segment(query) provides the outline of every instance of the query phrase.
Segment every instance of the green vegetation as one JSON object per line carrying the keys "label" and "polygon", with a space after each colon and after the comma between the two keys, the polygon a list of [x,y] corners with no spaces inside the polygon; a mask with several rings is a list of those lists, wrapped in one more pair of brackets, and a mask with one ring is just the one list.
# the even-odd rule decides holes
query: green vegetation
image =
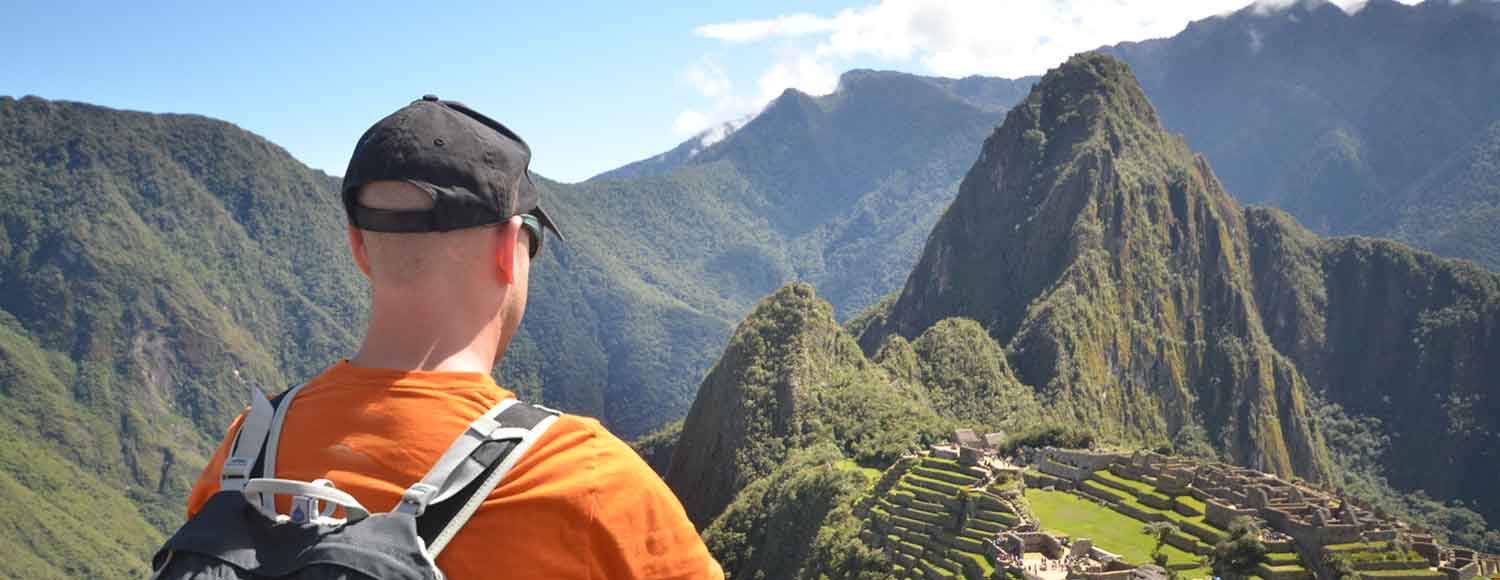
{"label": "green vegetation", "polygon": [[[128,576],[140,571],[162,532],[179,524],[188,487],[249,392],[229,377],[236,369],[271,393],[312,376],[353,349],[367,309],[365,283],[348,259],[336,179],[304,167],[278,147],[229,124],[196,116],[137,114],[63,101],[0,97],[0,407],[6,445],[41,453],[14,466],[6,496],[19,511],[51,509],[30,498],[60,465],[74,465],[79,488],[118,490],[94,495],[96,506],[58,505],[53,524],[0,531],[0,577]],[[642,435],[683,414],[699,381],[736,321],[763,294],[793,276],[816,281],[850,313],[895,288],[972,158],[973,149],[1025,84],[977,79],[961,89],[948,80],[863,72],[849,77],[845,91],[811,101],[816,118],[769,116],[700,155],[657,171],[567,185],[536,178],[551,209],[569,230],[568,244],[547,244],[531,275],[533,296],[523,327],[497,371],[500,382],[532,400],[597,417],[626,438]],[[106,508],[119,527],[58,540],[28,540],[25,534],[60,529],[81,510]],[[900,131],[870,129],[882,118],[921,118]],[[666,436],[648,442],[659,470],[670,453]],[[796,142],[775,161],[765,157],[764,144]],[[797,213],[769,220],[764,210],[770,203]],[[117,553],[110,542],[126,542],[130,549]],[[809,100],[790,94],[787,106]]]}
{"label": "green vegetation", "polygon": [[[1322,234],[1392,237],[1449,256],[1474,260],[1500,271],[1496,191],[1500,174],[1500,109],[1479,95],[1493,93],[1500,80],[1487,62],[1451,58],[1457,54],[1493,54],[1500,51],[1500,15],[1486,2],[1409,7],[1381,4],[1373,11],[1347,15],[1319,3],[1288,5],[1289,15],[1275,25],[1252,9],[1206,24],[1174,38],[1119,45],[1106,50],[1130,63],[1170,129],[1181,131],[1213,164],[1228,189],[1244,202],[1279,206]],[[1440,50],[1400,51],[1397,47],[1444,47]],[[1256,37],[1255,50],[1246,50],[1245,38]]]}
{"label": "green vegetation", "polygon": [[1159,564],[1166,565],[1166,559],[1161,557],[1163,547],[1166,546],[1166,542],[1169,537],[1180,533],[1179,529],[1173,524],[1169,522],[1152,522],[1146,524],[1141,530],[1156,541],[1152,551],[1153,561],[1160,560]]}
{"label": "green vegetation", "polygon": [[815,567],[843,575],[860,570],[880,570],[884,562],[883,555],[864,546],[857,535],[858,523],[852,513],[852,500],[866,488],[867,479],[861,471],[838,468],[839,452],[831,445],[819,445],[795,452],[768,477],[762,478],[745,488],[704,533],[705,540],[731,578],[791,578],[806,568]]}
{"label": "green vegetation", "polygon": [[664,476],[670,465],[671,457],[681,434],[683,420],[678,420],[670,423],[660,429],[649,434],[631,443],[632,448],[648,463],[657,474]]}
{"label": "green vegetation", "polygon": [[[884,344],[886,336],[914,337],[953,315],[978,319],[1006,351],[1019,381],[1036,389],[1052,425],[1085,426],[1100,440],[1132,446],[1159,446],[1178,439],[1188,449],[1194,441],[1238,442],[1223,449],[1236,463],[1264,465],[1280,475],[1323,479],[1331,465],[1305,402],[1311,392],[1304,376],[1254,326],[1258,324],[1242,213],[1201,158],[1194,156],[1183,139],[1166,132],[1129,69],[1117,60],[1092,53],[1076,56],[1044,77],[985,143],[980,159],[930,237],[905,289],[884,315],[870,315],[861,345]],[[1226,270],[1212,275],[1183,275],[1183,265],[1222,264]],[[1169,425],[1201,425],[1201,436],[1196,431]]]}
{"label": "green vegetation", "polygon": [[[975,481],[968,469],[951,460],[923,457],[919,459],[906,459],[889,468],[881,478],[891,484],[862,499],[861,505],[868,507],[869,517],[866,530],[862,535],[870,544],[890,547],[897,552],[895,564],[916,567],[932,567],[938,575],[951,574],[962,577],[988,577],[995,568],[989,543],[1000,532],[1022,522],[1012,503],[1001,501],[996,495],[943,482],[954,480]],[[1009,482],[998,482],[986,489],[1004,488]]]}
{"label": "green vegetation", "polygon": [[1334,580],[1352,580],[1358,577],[1358,573],[1349,558],[1341,554],[1329,552],[1325,554],[1323,562],[1325,567],[1329,572]]}
{"label": "green vegetation", "polygon": [[[498,372],[518,391],[543,395],[547,403],[565,410],[601,417],[613,431],[628,439],[641,436],[686,413],[702,378],[725,348],[734,326],[767,294],[794,278],[815,284],[843,319],[899,287],[943,206],[951,200],[979,142],[1027,84],[999,79],[974,79],[975,95],[957,95],[951,82],[903,74],[854,71],[843,76],[840,90],[823,98],[788,91],[742,128],[710,146],[695,137],[669,153],[572,185],[537,179],[544,198],[568,232],[568,244],[548,244],[532,275],[533,295],[521,333]],[[883,119],[907,119],[898,126],[883,124]]]}
{"label": "green vegetation", "polygon": [[1230,522],[1227,538],[1215,545],[1209,557],[1210,564],[1215,576],[1232,580],[1244,579],[1253,576],[1259,567],[1268,563],[1267,549],[1259,539],[1259,531],[1252,520],[1241,515]]}
{"label": "green vegetation", "polygon": [[[1239,210],[1204,160],[1167,132],[1146,96],[1177,80],[1237,75],[1215,92],[1162,98],[1165,125],[1189,127],[1236,193],[1282,204],[1322,232],[1384,232],[1442,252],[1496,264],[1500,135],[1492,99],[1451,99],[1418,83],[1380,83],[1394,98],[1311,98],[1316,103],[1366,103],[1335,111],[1287,101],[1276,78],[1198,42],[1192,59],[1168,58],[1175,49],[1120,49],[1144,65],[1145,93],[1122,63],[1096,55],[1077,57],[1044,78],[985,144],[965,183],[975,147],[1030,81],[942,80],[857,70],[826,98],[787,92],[742,130],[712,146],[695,139],[667,154],[576,185],[538,179],[570,242],[548,245],[534,272],[531,310],[498,375],[522,396],[602,418],[636,447],[680,492],[714,548],[739,575],[873,577],[928,568],[943,576],[991,569],[974,544],[1021,519],[970,492],[957,465],[934,461],[898,469],[901,452],[945,437],[954,426],[1008,430],[1015,445],[1089,447],[1095,439],[1253,464],[1334,484],[1461,544],[1500,552],[1500,537],[1480,516],[1500,517],[1500,489],[1491,482],[1500,421],[1489,378],[1500,375],[1500,278],[1480,268],[1366,238],[1320,240],[1277,210]],[[303,167],[276,146],[227,124],[198,117],[121,112],[72,103],[0,98],[0,503],[0,577],[139,577],[151,550],[181,518],[183,499],[229,419],[246,401],[234,369],[271,392],[310,376],[351,349],[365,314],[364,282],[346,259],[335,179]],[[1139,502],[1165,498],[1148,485],[1102,472],[1084,488],[1224,548],[1219,561],[1238,575],[1252,550],[1245,535]],[[1163,547],[1135,521],[1072,495],[1033,491],[1048,510],[1079,510],[1081,526],[1124,517],[1123,549]],[[682,413],[733,325],[762,296],[793,277],[820,285],[829,305],[799,283],[762,302],[730,338],[685,421],[651,432]],[[893,563],[862,538],[861,501],[896,533],[884,535],[907,559]],[[1378,51],[1301,51],[1296,62],[1264,54],[1266,65],[1335,69],[1321,58],[1386,58]],[[1300,74],[1297,95],[1369,90],[1346,75]],[[1334,551],[1347,561],[1410,559],[1409,552],[1381,547]],[[1425,26],[1481,14],[1430,8]],[[1168,75],[1159,67],[1197,62],[1214,70]],[[1483,79],[1469,58],[1441,73]],[[1427,71],[1421,50],[1391,65]],[[835,322],[871,304],[844,331]],[[1202,512],[1202,502],[1181,496],[1169,500]],[[1297,566],[1284,555],[1268,555],[1270,566]]]}
{"label": "green vegetation", "polygon": [[[832,443],[861,465],[888,465],[904,452],[937,440],[948,430],[950,424],[930,410],[923,393],[895,384],[883,369],[868,362],[835,322],[831,306],[818,298],[807,284],[790,284],[762,302],[736,331],[723,357],[709,374],[686,421],[666,479],[680,497],[693,520],[704,526],[746,485],[772,472],[792,451],[819,443]],[[705,443],[722,439],[728,444]]]}
{"label": "green vegetation", "polygon": [[[1475,261],[1479,268],[1447,261],[1389,243],[1363,239],[1319,240],[1298,225],[1298,241],[1251,235],[1257,298],[1268,335],[1330,402],[1340,405],[1352,420],[1375,419],[1388,441],[1375,463],[1386,482],[1341,483],[1359,495],[1467,545],[1500,547],[1472,514],[1500,523],[1500,489],[1479,466],[1492,467],[1500,444],[1500,417],[1492,384],[1500,357],[1483,329],[1494,328],[1496,294],[1490,273],[1500,267],[1500,107],[1478,95],[1495,93],[1500,81],[1488,62],[1450,58],[1456,54],[1492,54],[1500,50],[1500,15],[1490,3],[1428,4],[1419,9],[1385,4],[1349,17],[1325,5],[1292,5],[1298,25],[1285,18],[1276,27],[1249,9],[1175,37],[1106,49],[1129,63],[1169,129],[1180,131],[1210,161],[1226,188],[1244,203],[1272,205],[1286,212],[1277,221],[1299,222],[1318,234],[1387,237],[1449,257]],[[1442,50],[1394,53],[1391,46],[1444,46]],[[1266,50],[1245,50],[1243,39],[1253,34]],[[1257,212],[1281,213],[1252,209],[1246,213],[1253,230]],[[1365,35],[1377,27],[1389,34]]]}
{"label": "green vegetation", "polygon": [[[1091,538],[1097,546],[1117,554],[1134,564],[1144,564],[1153,562],[1152,555],[1156,550],[1156,538],[1142,528],[1142,522],[1071,493],[1029,489],[1024,493],[1028,503],[1046,530],[1077,538]],[[1167,556],[1169,565],[1181,563],[1197,563],[1199,557],[1172,546],[1163,546],[1159,551]],[[1189,577],[1203,577],[1203,570],[1196,569],[1183,573]]]}
{"label": "green vegetation", "polygon": [[[1476,413],[1487,406],[1470,375],[1438,370],[1439,361],[1471,361],[1489,351],[1479,332],[1494,325],[1496,277],[1395,246],[1358,240],[1321,241],[1273,211],[1238,209],[1203,160],[1165,131],[1127,69],[1108,58],[1085,54],[1049,74],[992,135],[954,203],[940,220],[903,292],[851,321],[867,359],[848,352],[849,343],[807,291],[783,288],[745,322],[705,385],[683,429],[682,447],[703,457],[675,462],[668,479],[701,514],[772,470],[787,452],[829,441],[859,465],[889,465],[903,428],[864,431],[840,418],[858,409],[837,403],[842,395],[906,402],[931,430],[906,442],[945,433],[952,425],[999,427],[1020,435],[1012,445],[1054,443],[1076,438],[1133,446],[1147,445],[1195,457],[1218,457],[1312,480],[1342,480],[1351,460],[1330,457],[1328,440],[1344,436],[1316,395],[1352,397],[1354,375],[1366,383],[1411,380],[1404,370],[1419,369],[1450,381],[1431,390],[1452,395],[1413,406],[1437,405],[1450,424],[1463,426],[1463,449],[1478,449],[1494,433]],[[1204,521],[1202,501],[1170,496],[1147,484],[1101,472],[1080,489],[1113,504],[1121,513],[1062,493],[1094,513],[1048,518],[1029,490],[1030,509],[1048,526],[1117,518],[1085,532],[1109,550],[1107,529],[1124,527],[1130,538],[1113,538],[1145,563],[1157,541],[1126,513],[1171,522],[1199,552],[1214,551],[1222,575],[1305,571],[1294,555],[1267,556],[1252,530],[1220,530]],[[961,570],[962,558],[933,558],[934,525],[995,532],[1014,522],[972,517],[962,480],[943,463],[896,464],[875,484],[866,543],[892,549],[892,570],[946,575]],[[1036,417],[1025,397],[996,401],[986,393],[1028,388],[1034,391]],[[1406,308],[1415,313],[1374,330],[1360,324]],[[978,320],[995,345],[978,340],[975,325],[952,317]],[[971,406],[1012,405],[1004,417]],[[1366,356],[1407,361],[1394,368],[1370,362]],[[1410,342],[1433,359],[1406,359]],[[708,465],[709,449],[734,465]],[[1350,454],[1363,461],[1373,456],[1363,448]]]}
{"label": "green vegetation", "polygon": [[1076,425],[1068,426],[1050,425],[1029,430],[1007,439],[1002,449],[1003,455],[1013,456],[1021,448],[1036,448],[1053,447],[1075,449],[1084,449],[1092,447],[1095,439],[1094,434]]}
{"label": "green vegetation", "polygon": [[0,529],[0,577],[34,578],[140,576],[165,530],[180,524],[188,490],[233,415],[245,405],[250,392],[232,379],[233,369],[271,392],[315,373],[344,353],[363,314],[363,282],[345,258],[343,221],[331,178],[302,166],[277,147],[224,123],[192,116],[162,116],[114,111],[78,104],[0,97],[0,366],[0,488],[9,524]]}

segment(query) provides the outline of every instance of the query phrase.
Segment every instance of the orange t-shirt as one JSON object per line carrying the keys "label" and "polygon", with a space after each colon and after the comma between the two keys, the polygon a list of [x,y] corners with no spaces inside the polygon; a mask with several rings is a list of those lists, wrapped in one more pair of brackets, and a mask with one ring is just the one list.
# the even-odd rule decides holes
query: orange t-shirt
{"label": "orange t-shirt", "polygon": [[[634,451],[592,419],[563,414],[533,445],[436,560],[446,576],[455,580],[529,578],[723,578],[723,573],[708,552],[677,498]],[[482,373],[430,372],[359,368],[342,361],[315,378],[296,397],[287,413],[277,455],[276,478],[310,481],[325,477],[373,512],[389,511],[397,504],[405,488],[419,480],[469,423],[499,402],[515,396]],[[244,415],[234,422],[189,497],[188,516],[194,515],[218,489],[220,470]]]}

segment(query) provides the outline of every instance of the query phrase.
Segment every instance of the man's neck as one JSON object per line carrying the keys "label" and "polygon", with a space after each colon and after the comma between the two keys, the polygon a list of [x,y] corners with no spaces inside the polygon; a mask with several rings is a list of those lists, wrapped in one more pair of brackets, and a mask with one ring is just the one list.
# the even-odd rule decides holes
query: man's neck
{"label": "man's neck", "polygon": [[371,319],[363,344],[350,361],[355,367],[430,371],[490,373],[498,355],[500,330],[503,326],[501,318],[477,312],[471,316],[455,316],[452,310],[425,304],[382,304],[378,295],[372,306]]}

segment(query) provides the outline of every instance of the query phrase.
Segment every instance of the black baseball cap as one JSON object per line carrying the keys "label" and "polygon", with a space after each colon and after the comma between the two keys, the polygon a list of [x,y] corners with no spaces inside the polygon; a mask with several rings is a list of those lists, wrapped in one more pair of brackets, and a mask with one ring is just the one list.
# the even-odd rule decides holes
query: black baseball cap
{"label": "black baseball cap", "polygon": [[[342,181],[342,199],[351,225],[362,230],[396,233],[442,232],[503,222],[516,215],[531,214],[546,228],[562,239],[555,222],[540,208],[537,190],[529,175],[530,149],[523,139],[507,127],[459,102],[442,100],[428,94],[375,123],[360,137]],[[358,202],[360,188],[368,183],[386,180],[407,181],[433,196],[433,208],[425,210],[392,210],[365,207]]]}

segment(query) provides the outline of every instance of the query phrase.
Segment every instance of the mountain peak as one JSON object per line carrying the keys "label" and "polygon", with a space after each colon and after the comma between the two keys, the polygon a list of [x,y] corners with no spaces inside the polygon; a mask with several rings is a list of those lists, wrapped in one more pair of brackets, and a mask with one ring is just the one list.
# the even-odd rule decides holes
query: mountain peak
{"label": "mountain peak", "polygon": [[[1180,438],[1199,421],[1235,460],[1285,475],[1324,476],[1327,454],[1300,402],[1307,383],[1273,348],[1262,332],[1252,296],[1243,214],[1201,157],[1192,154],[1183,139],[1167,132],[1126,64],[1103,54],[1080,54],[1048,73],[988,140],[951,206],[934,229],[917,265],[884,321],[870,326],[860,343],[881,345],[884,333],[915,337],[953,316],[975,319],[1006,348],[1021,383],[1035,387],[1047,406],[1114,438],[1145,443]],[[1254,421],[1240,422],[1220,401],[1255,401]],[[1201,364],[1193,361],[1233,361],[1248,357],[1251,364]],[[1166,344],[1160,336],[1191,335],[1186,342]]]}
{"label": "mountain peak", "polygon": [[1124,128],[1122,122],[1141,125],[1145,130],[1162,131],[1162,125],[1155,109],[1147,98],[1139,83],[1126,64],[1118,59],[1101,53],[1090,52],[1075,55],[1063,64],[1049,71],[1035,87],[1028,101],[1035,99],[1039,116],[1037,122],[1046,133],[1053,133],[1059,129],[1078,128],[1103,129],[1111,122],[1118,128]]}

